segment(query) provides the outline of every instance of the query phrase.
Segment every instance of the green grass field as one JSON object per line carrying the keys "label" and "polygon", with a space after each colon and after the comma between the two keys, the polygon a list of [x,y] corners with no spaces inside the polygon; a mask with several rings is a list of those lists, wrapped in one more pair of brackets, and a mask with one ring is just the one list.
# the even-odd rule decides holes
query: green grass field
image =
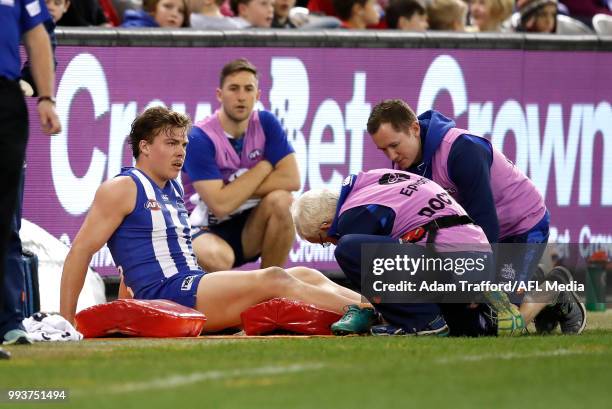
{"label": "green grass field", "polygon": [[90,340],[78,343],[59,343],[8,347],[14,358],[9,361],[0,361],[0,389],[66,388],[69,392],[69,401],[55,404],[0,403],[0,408],[153,408],[173,409],[194,408],[481,408],[608,408],[612,401],[612,311],[602,314],[590,314],[589,327],[582,336],[527,336],[509,339],[446,339],[399,337],[384,337],[233,339],[140,339]]}

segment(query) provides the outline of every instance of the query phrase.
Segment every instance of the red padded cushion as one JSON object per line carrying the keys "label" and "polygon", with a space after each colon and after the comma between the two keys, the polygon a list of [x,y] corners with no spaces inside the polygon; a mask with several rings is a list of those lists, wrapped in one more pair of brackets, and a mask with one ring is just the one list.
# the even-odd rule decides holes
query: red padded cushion
{"label": "red padded cushion", "polygon": [[198,311],[167,300],[146,300],[122,299],[107,303],[96,305],[81,311],[75,317],[77,328],[86,338],[102,337],[117,333],[137,337],[191,337],[199,335],[206,320],[205,315]]}
{"label": "red padded cushion", "polygon": [[258,304],[242,312],[241,317],[243,328],[247,335],[259,335],[269,333],[275,330],[282,330],[300,334],[313,335],[331,335],[330,325],[341,318],[339,314],[317,308],[313,306],[298,301],[294,301],[282,298],[276,298],[271,300]]}

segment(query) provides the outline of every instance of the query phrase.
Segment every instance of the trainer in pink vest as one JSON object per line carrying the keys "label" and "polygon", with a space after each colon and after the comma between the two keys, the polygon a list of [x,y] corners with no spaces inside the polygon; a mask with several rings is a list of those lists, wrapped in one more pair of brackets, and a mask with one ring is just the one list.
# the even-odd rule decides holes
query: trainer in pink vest
{"label": "trainer in pink vest", "polygon": [[[265,146],[265,135],[259,120],[259,114],[257,110],[253,111],[250,117],[246,132],[244,136],[244,144],[240,157],[229,141],[228,137],[219,120],[219,109],[214,114],[201,121],[197,122],[194,126],[201,128],[211,140],[215,147],[215,160],[220,170],[223,180],[225,184],[229,183],[231,176],[235,174],[241,169],[249,169],[255,166],[258,162],[262,160]],[[195,207],[191,197],[196,193],[191,180],[185,171],[183,172],[182,178],[185,194],[184,199],[188,212],[192,212]]]}
{"label": "trainer in pink vest", "polygon": [[224,183],[228,183],[230,176],[234,174],[240,169],[250,169],[263,159],[265,143],[265,135],[259,120],[259,113],[255,110],[251,114],[247,128],[244,137],[244,143],[241,155],[239,156],[228,140],[227,135],[222,126],[219,119],[219,111],[194,125],[203,130],[209,136],[215,147],[216,153],[215,160],[220,169]]}
{"label": "trainer in pink vest", "polygon": [[[372,204],[381,205],[391,208],[395,214],[395,219],[391,234],[392,238],[400,238],[406,233],[426,224],[435,219],[443,216],[458,215],[467,215],[466,211],[440,186],[427,178],[405,171],[386,169],[377,169],[364,172],[360,172],[352,189],[339,211],[339,215],[348,210],[356,207]],[[482,229],[474,223],[439,229],[436,239],[436,244],[486,244],[488,249],[488,240]],[[425,243],[426,236],[419,243]]]}
{"label": "trainer in pink vest", "polygon": [[[499,225],[499,236],[500,240],[504,238],[526,232],[535,226],[544,216],[546,209],[543,198],[537,190],[534,184],[510,161],[499,151],[492,147],[493,159],[490,171],[491,188],[496,209]],[[444,136],[441,143],[432,158],[432,179],[454,197],[457,201],[461,201],[460,193],[450,178],[448,172],[448,158],[453,144],[460,135],[467,134],[473,135],[469,131],[452,127]]]}

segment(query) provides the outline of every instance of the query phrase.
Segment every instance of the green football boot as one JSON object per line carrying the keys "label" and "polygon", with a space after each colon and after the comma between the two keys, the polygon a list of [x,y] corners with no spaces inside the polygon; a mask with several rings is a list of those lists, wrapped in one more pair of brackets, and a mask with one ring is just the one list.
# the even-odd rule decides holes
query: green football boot
{"label": "green football boot", "polygon": [[378,315],[373,308],[361,308],[357,305],[347,305],[345,313],[341,319],[331,325],[332,334],[339,336],[354,334],[360,334],[368,332],[373,325],[378,322]]}
{"label": "green football boot", "polygon": [[521,336],[525,331],[526,327],[524,319],[520,313],[518,307],[511,303],[506,293],[502,291],[492,291],[484,293],[486,299],[496,313],[497,317],[497,335],[501,337],[512,336]]}

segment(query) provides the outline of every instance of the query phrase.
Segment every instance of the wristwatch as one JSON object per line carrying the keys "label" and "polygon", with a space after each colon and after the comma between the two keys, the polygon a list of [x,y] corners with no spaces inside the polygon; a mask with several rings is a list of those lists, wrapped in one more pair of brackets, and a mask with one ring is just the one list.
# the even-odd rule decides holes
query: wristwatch
{"label": "wristwatch", "polygon": [[56,102],[55,98],[54,98],[50,96],[40,96],[39,98],[38,96],[37,104],[39,104],[43,101],[50,101],[54,106]]}

